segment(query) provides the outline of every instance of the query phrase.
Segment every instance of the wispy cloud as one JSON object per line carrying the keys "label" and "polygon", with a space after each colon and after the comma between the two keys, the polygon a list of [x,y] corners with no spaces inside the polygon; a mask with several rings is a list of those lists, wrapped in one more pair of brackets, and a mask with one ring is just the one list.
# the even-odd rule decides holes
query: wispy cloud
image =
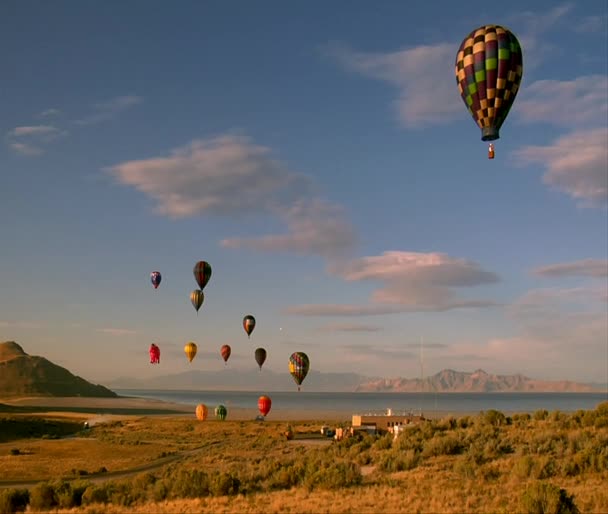
{"label": "wispy cloud", "polygon": [[456,297],[455,292],[457,288],[495,283],[500,280],[495,273],[483,270],[478,264],[468,260],[456,258],[440,253],[425,253],[394,251],[387,251],[381,255],[361,258],[345,263],[330,266],[329,272],[351,282],[369,280],[378,282],[383,285],[374,291],[371,298],[371,305],[336,305],[328,304],[291,306],[286,309],[285,313],[315,316],[351,316],[392,314],[397,312],[434,311],[442,311],[461,308],[473,308],[497,306],[496,302],[489,300],[469,300]]}
{"label": "wispy cloud", "polygon": [[27,143],[13,142],[9,142],[9,147],[14,150],[14,151],[23,155],[33,156],[42,154],[43,150],[40,148],[33,145]]}
{"label": "wispy cloud", "polygon": [[608,260],[596,259],[587,259],[565,263],[561,263],[544,266],[532,270],[533,274],[544,277],[559,277],[580,276],[597,277],[599,278],[608,276]]}
{"label": "wispy cloud", "polygon": [[94,104],[93,109],[93,113],[74,121],[75,124],[80,125],[90,125],[100,123],[112,119],[116,117],[125,111],[143,102],[143,97],[132,95],[125,95],[116,97],[101,103]]}
{"label": "wispy cloud", "polygon": [[50,108],[43,111],[38,115],[41,117],[52,117],[60,115],[62,111],[56,108]]}
{"label": "wispy cloud", "polygon": [[110,327],[106,328],[99,328],[95,331],[113,336],[124,336],[137,334],[137,331],[131,329],[117,328],[113,328]]}
{"label": "wispy cloud", "polygon": [[604,75],[591,75],[565,81],[551,80],[539,80],[523,88],[514,106],[514,112],[522,122],[542,122],[571,127],[575,125],[605,125],[608,114],[608,77]]}
{"label": "wispy cloud", "polygon": [[279,217],[287,226],[287,233],[257,237],[237,237],[224,239],[220,244],[229,248],[246,247],[263,251],[285,251],[330,255],[352,246],[354,238],[354,229],[346,219],[341,207],[319,199],[315,194],[315,185],[308,176],[289,170],[286,165],[274,158],[269,148],[254,144],[248,137],[226,135],[206,140],[195,140],[186,146],[173,150],[169,156],[124,162],[114,166],[108,170],[121,184],[132,186],[154,200],[159,213],[175,219],[205,214],[211,215],[240,216],[259,213]]}
{"label": "wispy cloud", "polygon": [[318,326],[318,330],[324,332],[377,332],[383,330],[383,328],[379,326],[354,323],[347,324],[343,323],[329,323],[319,327]]}
{"label": "wispy cloud", "polygon": [[407,359],[416,359],[418,356],[416,352],[412,352],[401,346],[392,345],[378,345],[372,344],[368,345],[360,344],[349,344],[345,345],[340,345],[337,347],[344,351],[343,355],[348,359],[359,360],[358,358],[362,357],[368,360],[373,359],[380,361],[387,359],[396,359],[400,360]]}
{"label": "wispy cloud", "polygon": [[463,106],[454,83],[454,75],[455,43],[440,43],[435,45],[423,45],[387,53],[375,53],[357,52],[344,45],[335,44],[328,47],[325,51],[346,69],[368,77],[384,81],[396,87],[398,91],[398,97],[394,102],[399,119],[407,128],[422,127],[448,121],[457,117],[462,113]]}
{"label": "wispy cloud", "polygon": [[28,125],[26,126],[19,126],[12,129],[7,133],[6,138],[8,146],[18,153],[25,155],[41,155],[44,151],[44,146],[60,137],[65,136],[67,132],[51,125]]}
{"label": "wispy cloud", "polygon": [[38,323],[25,321],[0,321],[0,328],[19,329],[29,329],[40,328],[40,325]]}
{"label": "wispy cloud", "polygon": [[521,164],[538,163],[547,169],[542,179],[546,184],[555,189],[566,193],[579,201],[579,205],[585,207],[604,207],[608,200],[608,127],[597,128],[577,131],[560,137],[548,146],[526,146],[515,153]]}

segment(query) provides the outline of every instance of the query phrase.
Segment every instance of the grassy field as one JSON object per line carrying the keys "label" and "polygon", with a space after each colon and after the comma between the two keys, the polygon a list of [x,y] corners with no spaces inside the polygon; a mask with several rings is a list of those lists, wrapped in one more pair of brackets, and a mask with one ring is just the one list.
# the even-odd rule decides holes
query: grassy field
{"label": "grassy field", "polygon": [[[198,422],[188,418],[142,417],[93,426],[85,439],[16,439],[0,444],[0,480],[31,478],[31,468],[39,469],[39,459],[25,460],[30,455],[10,454],[10,449],[36,448],[37,455],[48,458],[48,469],[55,478],[80,467],[92,471],[105,467],[109,471],[125,470],[145,462],[153,464],[168,453],[180,458],[135,476],[95,483],[88,476],[75,481],[55,480],[27,489],[10,488],[0,489],[0,512],[13,512],[22,509],[68,512],[108,513],[231,512],[247,513],[286,512],[300,513],[385,512],[461,512],[608,513],[608,401],[596,409],[571,414],[540,412],[509,417],[493,410],[478,415],[430,421],[408,429],[394,440],[392,435],[366,435],[332,443],[319,435],[320,426],[333,423],[323,420],[291,423],[297,438],[288,442],[283,436],[287,422],[215,421]],[[37,478],[44,478],[40,467]]]}

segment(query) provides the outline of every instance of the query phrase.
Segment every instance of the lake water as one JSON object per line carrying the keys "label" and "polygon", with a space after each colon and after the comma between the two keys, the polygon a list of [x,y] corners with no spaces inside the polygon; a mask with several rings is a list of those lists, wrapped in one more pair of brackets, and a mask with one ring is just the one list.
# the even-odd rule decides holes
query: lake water
{"label": "lake water", "polygon": [[[430,416],[434,411],[454,414],[495,409],[504,413],[527,412],[531,413],[540,409],[551,411],[573,412],[580,409],[594,409],[600,403],[608,400],[608,392],[588,393],[404,393],[342,393],[293,391],[295,392],[272,392],[268,393],[272,400],[272,408],[274,412],[281,410],[314,410],[358,414],[386,412],[389,407],[396,415],[405,412],[424,413]],[[162,400],[193,406],[202,403],[211,406],[223,403],[226,407],[247,408],[257,408],[257,401],[261,393],[246,391],[207,391],[116,389],[118,395]]]}

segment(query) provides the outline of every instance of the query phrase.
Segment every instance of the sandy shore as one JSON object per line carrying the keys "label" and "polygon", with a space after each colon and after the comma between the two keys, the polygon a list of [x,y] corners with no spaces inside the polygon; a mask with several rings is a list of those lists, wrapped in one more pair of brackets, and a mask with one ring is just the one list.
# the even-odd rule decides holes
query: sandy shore
{"label": "sandy shore", "polygon": [[[129,416],[194,416],[193,406],[153,399],[128,397],[110,398],[56,397],[23,397],[2,400],[0,404],[0,412],[6,412],[59,414],[73,413],[86,418],[105,419],[111,419]],[[266,418],[269,421],[316,420],[337,421],[350,421],[354,412],[341,410],[305,409],[279,409],[273,408]],[[227,419],[234,420],[253,420],[260,414],[256,408],[245,408],[229,407]],[[457,417],[463,416],[468,413],[453,413],[441,411],[425,412],[426,418],[440,418],[450,415]],[[210,406],[210,419],[212,416],[212,407]]]}
{"label": "sandy shore", "polygon": [[[155,415],[160,416],[195,416],[193,406],[153,399],[124,397],[116,398],[51,397],[24,397],[1,401],[3,405],[14,408],[10,411],[22,413],[51,413],[55,414],[68,413],[78,414],[86,418],[93,414],[95,418],[103,417],[108,419],[127,416]],[[346,412],[339,412],[323,410],[299,410],[293,409],[287,410],[273,409],[265,419],[278,421],[287,420],[351,420],[351,414]],[[229,409],[227,419],[236,420],[253,420],[260,414],[256,408],[241,408],[233,407]],[[9,410],[0,408],[0,412]]]}

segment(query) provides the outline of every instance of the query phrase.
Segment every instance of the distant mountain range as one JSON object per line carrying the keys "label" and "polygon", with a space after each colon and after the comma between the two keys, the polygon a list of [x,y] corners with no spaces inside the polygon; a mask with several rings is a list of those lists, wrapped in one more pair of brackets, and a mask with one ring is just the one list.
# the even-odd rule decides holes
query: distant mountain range
{"label": "distant mountain range", "polygon": [[[590,392],[604,389],[587,384],[581,384],[569,381],[544,381],[536,380],[520,375],[493,375],[481,370],[473,372],[462,372],[446,369],[423,380],[402,378],[372,378],[354,373],[324,373],[311,371],[302,385],[302,390],[310,392],[506,392]],[[277,373],[267,370],[260,371],[238,370],[238,375],[221,371],[208,371],[192,370],[183,373],[163,375],[150,379],[138,379],[127,377],[122,377],[108,383],[115,389],[204,390],[244,390],[287,391],[294,390],[296,386],[288,373]]]}
{"label": "distant mountain range", "polygon": [[490,374],[480,369],[473,372],[460,372],[449,369],[445,369],[434,375],[423,379],[418,378],[414,379],[399,378],[385,379],[373,379],[362,383],[356,388],[357,392],[472,392],[488,393],[493,392],[593,392],[601,389],[589,384],[584,384],[567,381],[547,381],[531,379],[520,374],[510,375],[500,375]]}
{"label": "distant mountain range", "polygon": [[[182,373],[163,375],[147,379],[139,379],[128,377],[121,377],[106,383],[114,389],[148,389],[171,390],[205,390],[209,391],[220,390],[253,391],[260,390],[269,391],[296,391],[297,387],[289,373],[278,373],[264,369],[260,371],[256,369],[248,370],[241,369],[235,370],[230,369],[217,371],[190,370]],[[314,392],[353,392],[363,382],[370,378],[356,373],[323,373],[316,371],[310,371],[301,387],[303,391]]]}
{"label": "distant mountain range", "polygon": [[13,341],[0,343],[0,398],[20,396],[95,397],[117,397],[117,394],[103,386],[93,384],[40,356],[29,356],[20,345]]}
{"label": "distant mountain range", "polygon": [[[532,379],[519,374],[513,375],[493,375],[480,369],[473,372],[461,372],[447,369],[427,378],[374,378],[354,373],[323,373],[311,370],[302,386],[302,391],[313,392],[518,392],[581,392],[606,391],[606,384],[584,384],[567,381],[544,381]],[[14,341],[0,343],[0,398],[14,396],[56,396],[117,397],[116,393],[104,386],[93,384],[40,356],[30,356]],[[297,388],[289,373],[277,373],[270,370],[252,370],[235,369],[234,372],[191,370],[182,373],[161,375],[152,378],[142,379],[123,377],[108,381],[107,386],[116,389],[192,390],[291,391]]]}

